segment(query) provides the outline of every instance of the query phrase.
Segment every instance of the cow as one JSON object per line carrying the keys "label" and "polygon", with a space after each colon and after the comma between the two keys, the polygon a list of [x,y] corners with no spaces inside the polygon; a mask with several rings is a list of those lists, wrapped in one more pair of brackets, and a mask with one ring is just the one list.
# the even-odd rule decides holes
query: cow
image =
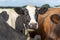
{"label": "cow", "polygon": [[[29,5],[26,7],[27,13],[26,15],[27,15],[27,18],[29,20],[25,21],[25,25],[24,26],[26,26],[28,28],[26,29],[28,32],[24,34],[28,34],[28,36],[30,36],[30,32],[32,31],[28,29],[34,29],[35,30],[35,29],[38,29],[38,20],[37,19],[38,19],[38,15],[39,15],[39,13],[43,14],[45,12],[48,10],[48,8],[44,7],[39,10],[37,10],[39,7],[35,7],[35,6]],[[19,10],[19,8],[17,8],[14,10],[19,13],[18,14],[20,14],[20,11],[22,12],[24,12],[23,7],[22,10],[18,11]],[[35,37],[35,36],[37,36],[37,35],[34,36],[36,40],[39,40],[37,39],[39,37],[40,39],[41,37],[38,36],[38,37]],[[30,38],[28,37],[28,39],[27,40],[30,40]],[[43,10],[43,12],[41,10]],[[26,16],[24,16],[25,18]],[[25,20],[24,18],[23,20]],[[17,10],[16,10],[17,9]],[[28,21],[28,22],[27,22]],[[23,22],[24,23],[24,22]],[[27,23],[26,23],[27,22]],[[25,31],[26,32],[26,31]]]}
{"label": "cow", "polygon": [[[7,22],[6,24],[6,21],[3,17],[1,13],[0,15],[0,40],[26,40],[27,37],[20,33],[20,34],[15,31]],[[2,13],[4,13],[3,11]]]}
{"label": "cow", "polygon": [[[44,29],[46,33],[46,40],[60,40],[60,14],[53,14],[52,16],[51,14],[49,21],[46,22],[50,22],[47,24],[45,24],[46,21],[48,18],[45,19],[44,26],[45,26]],[[48,31],[47,32],[47,30],[48,30]]]}
{"label": "cow", "polygon": [[41,10],[37,13],[39,13],[38,18],[38,29],[37,29],[34,31],[30,32],[30,35],[32,38],[36,35],[40,35],[41,36],[41,40],[60,40],[59,36],[60,30],[59,28],[60,24],[60,8],[48,8],[48,10],[45,9],[45,12],[44,9],[46,7],[41,7],[43,8],[38,8],[39,11],[39,9]]}
{"label": "cow", "polygon": [[42,15],[40,14],[38,18],[38,24],[40,32],[38,30],[37,33],[38,31],[40,36],[41,34],[41,39],[44,40],[60,40],[58,34],[59,36],[60,29],[59,31],[60,21],[60,8],[48,8],[47,12]]}

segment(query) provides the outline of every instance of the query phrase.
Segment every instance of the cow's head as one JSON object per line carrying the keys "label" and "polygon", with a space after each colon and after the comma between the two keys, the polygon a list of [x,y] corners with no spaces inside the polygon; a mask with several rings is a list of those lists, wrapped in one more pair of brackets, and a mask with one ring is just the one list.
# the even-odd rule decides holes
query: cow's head
{"label": "cow's head", "polygon": [[38,7],[32,6],[33,5],[28,5],[24,8],[15,8],[15,11],[19,14],[23,16],[23,20],[26,20],[24,22],[27,26],[28,28],[37,29],[38,29],[38,23],[37,18],[38,20],[38,14],[42,13],[40,14],[42,14],[47,11],[47,8],[43,7],[38,10]]}

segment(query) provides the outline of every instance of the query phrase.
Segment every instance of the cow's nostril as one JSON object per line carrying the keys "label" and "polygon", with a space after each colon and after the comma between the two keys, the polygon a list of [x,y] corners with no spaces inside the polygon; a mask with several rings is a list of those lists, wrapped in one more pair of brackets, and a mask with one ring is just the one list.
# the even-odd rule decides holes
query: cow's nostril
{"label": "cow's nostril", "polygon": [[37,25],[37,23],[30,23],[30,25]]}
{"label": "cow's nostril", "polygon": [[37,23],[30,23],[29,26],[29,28],[33,29],[37,29]]}
{"label": "cow's nostril", "polygon": [[37,25],[37,23],[33,24],[36,25]]}

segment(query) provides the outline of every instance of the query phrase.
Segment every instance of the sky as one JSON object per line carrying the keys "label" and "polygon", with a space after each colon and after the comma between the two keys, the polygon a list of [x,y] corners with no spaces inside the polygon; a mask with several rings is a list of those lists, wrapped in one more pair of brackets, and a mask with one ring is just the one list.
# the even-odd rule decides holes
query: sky
{"label": "sky", "polygon": [[56,5],[60,5],[60,0],[0,0],[0,6],[18,6],[31,5],[42,6],[44,4],[48,4],[53,7]]}

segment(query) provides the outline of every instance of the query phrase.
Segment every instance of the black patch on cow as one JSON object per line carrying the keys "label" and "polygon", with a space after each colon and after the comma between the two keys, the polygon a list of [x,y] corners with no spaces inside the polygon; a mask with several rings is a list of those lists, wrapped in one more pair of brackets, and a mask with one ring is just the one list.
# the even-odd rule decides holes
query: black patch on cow
{"label": "black patch on cow", "polygon": [[19,33],[20,31],[23,32],[24,28],[24,24],[27,25],[28,25],[29,21],[27,18],[29,17],[27,16],[26,18],[25,15],[21,16],[18,16],[15,23],[16,27],[16,29]]}
{"label": "black patch on cow", "polygon": [[20,15],[24,15],[24,10],[22,8],[18,7],[17,7],[13,9],[16,10],[14,11]]}
{"label": "black patch on cow", "polygon": [[35,13],[35,18],[38,23],[38,10],[36,8]]}
{"label": "black patch on cow", "polygon": [[28,13],[28,10],[26,8],[22,8],[23,12],[24,10],[24,15],[22,15],[18,16],[15,23],[17,32],[22,32],[22,34],[25,28],[24,27],[24,23],[26,26],[27,28],[27,26],[30,21],[30,17]]}
{"label": "black patch on cow", "polygon": [[2,11],[0,14],[4,19],[6,22],[8,20],[9,16],[6,11]]}
{"label": "black patch on cow", "polygon": [[46,11],[47,13],[48,8],[46,7],[41,7],[39,11],[37,8],[39,7],[36,7],[35,14],[35,18],[38,23],[38,15],[41,14],[41,15],[45,13]]}
{"label": "black patch on cow", "polygon": [[44,15],[46,11],[47,13],[48,8],[46,7],[41,7],[39,11],[37,12],[42,15],[43,13]]}
{"label": "black patch on cow", "polygon": [[0,16],[0,40],[26,40],[26,36],[22,35],[23,34],[18,34],[14,29],[9,26],[1,15]]}
{"label": "black patch on cow", "polygon": [[54,34],[58,37],[60,37],[60,24],[57,24],[54,30]]}
{"label": "black patch on cow", "polygon": [[[23,27],[28,27],[27,26],[29,22],[29,18],[31,18],[27,15],[20,15],[22,16],[18,16],[15,23],[17,32],[19,33],[20,32],[24,33],[24,29],[26,28]],[[25,26],[24,25],[25,23]]]}
{"label": "black patch on cow", "polygon": [[57,24],[59,23],[55,22],[53,18],[56,17],[58,18],[55,20],[60,21],[60,16],[57,14],[53,14],[53,16],[52,14],[50,18],[53,23]]}
{"label": "black patch on cow", "polygon": [[15,23],[17,32],[19,33],[22,32],[23,34],[24,26],[22,18],[24,18],[22,16],[18,16]]}
{"label": "black patch on cow", "polygon": [[[26,21],[25,24],[28,22],[30,22],[30,17],[27,9],[25,8],[15,8],[15,11],[22,16],[25,16],[24,17]],[[22,15],[22,14],[23,14],[24,15]]]}

